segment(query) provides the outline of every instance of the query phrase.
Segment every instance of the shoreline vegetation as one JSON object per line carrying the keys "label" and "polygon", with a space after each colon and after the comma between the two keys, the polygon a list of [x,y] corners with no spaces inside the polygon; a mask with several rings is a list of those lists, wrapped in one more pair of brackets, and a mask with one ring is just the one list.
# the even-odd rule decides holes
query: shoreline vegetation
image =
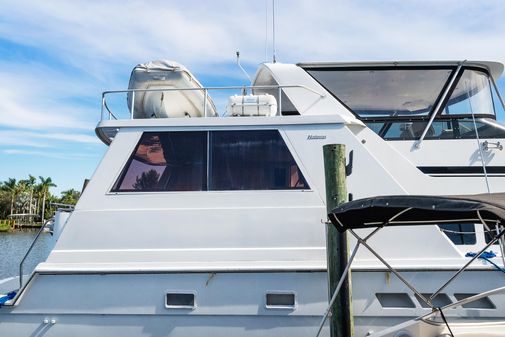
{"label": "shoreline vegetation", "polygon": [[51,188],[57,186],[50,177],[45,178],[40,175],[38,181],[35,176],[29,175],[28,179],[23,179],[18,181],[14,178],[10,178],[0,183],[0,232],[7,232],[26,227],[40,227],[46,220],[51,218],[57,208],[54,204],[60,204],[75,205],[80,196],[80,192],[74,189],[70,189],[62,192],[59,197],[54,195],[50,192]]}
{"label": "shoreline vegetation", "polygon": [[14,225],[14,221],[12,220],[0,220],[0,232],[7,232],[13,229]]}

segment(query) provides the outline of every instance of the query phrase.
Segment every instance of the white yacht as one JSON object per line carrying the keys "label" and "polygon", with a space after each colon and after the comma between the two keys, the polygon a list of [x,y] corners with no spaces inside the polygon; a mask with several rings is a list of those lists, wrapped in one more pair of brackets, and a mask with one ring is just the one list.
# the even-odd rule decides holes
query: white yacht
{"label": "white yacht", "polygon": [[[0,309],[0,335],[11,336],[263,336],[314,336],[328,303],[325,243],[326,204],[322,147],[326,144],[345,144],[348,152],[347,187],[352,199],[381,195],[416,194],[442,195],[505,192],[505,127],[496,120],[495,112],[501,101],[495,82],[504,70],[500,63],[475,61],[261,64],[250,87],[203,87],[186,68],[174,62],[156,61],[134,67],[128,90],[103,92],[102,114],[95,133],[109,148],[68,220],[54,232],[57,242],[49,257],[25,278]],[[482,226],[471,222],[466,223],[386,228],[369,240],[371,245],[424,294],[433,293],[440,284],[468,261],[466,254],[484,247],[488,238]],[[358,252],[352,268],[352,297],[356,336],[362,337],[427,313],[431,310],[366,250]],[[491,246],[497,257],[475,261],[468,270],[434,299],[438,307],[505,285],[502,244]],[[505,297],[484,297],[478,302],[445,311],[446,317],[473,316],[485,319],[505,317]],[[322,335],[330,335],[325,325]]]}

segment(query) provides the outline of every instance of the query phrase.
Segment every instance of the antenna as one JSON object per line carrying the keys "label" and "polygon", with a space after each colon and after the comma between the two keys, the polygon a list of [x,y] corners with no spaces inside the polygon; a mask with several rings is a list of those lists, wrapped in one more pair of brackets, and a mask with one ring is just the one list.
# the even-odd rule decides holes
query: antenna
{"label": "antenna", "polygon": [[264,58],[264,62],[267,62],[268,60],[268,0],[265,0],[265,48],[264,52],[265,54]]}
{"label": "antenna", "polygon": [[273,52],[273,63],[276,63],[276,55],[275,36],[275,0],[272,0],[272,40],[273,46],[272,44]]}
{"label": "antenna", "polygon": [[237,64],[242,71],[251,83],[252,83],[252,79],[251,78],[244,68],[242,66],[240,62],[240,53],[237,49],[236,54],[236,58]]}

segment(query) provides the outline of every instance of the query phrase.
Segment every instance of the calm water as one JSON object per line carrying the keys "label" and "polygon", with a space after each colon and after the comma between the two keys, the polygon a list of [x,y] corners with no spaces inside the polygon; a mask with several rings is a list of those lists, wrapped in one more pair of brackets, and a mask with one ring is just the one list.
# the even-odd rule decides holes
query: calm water
{"label": "calm water", "polygon": [[[37,230],[24,230],[10,233],[4,233],[0,232],[0,280],[9,277],[18,276],[19,272],[19,264],[34,238],[36,236]],[[47,257],[54,244],[53,237],[48,233],[42,233],[24,264],[23,271],[24,274],[30,274],[38,263],[44,261]]]}

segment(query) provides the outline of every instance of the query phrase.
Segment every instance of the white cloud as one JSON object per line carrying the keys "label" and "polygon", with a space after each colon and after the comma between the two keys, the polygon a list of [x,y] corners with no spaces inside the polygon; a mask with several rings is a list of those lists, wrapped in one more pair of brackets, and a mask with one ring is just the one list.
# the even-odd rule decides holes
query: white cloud
{"label": "white cloud", "polygon": [[0,130],[0,145],[10,145],[25,146],[38,147],[42,148],[52,146],[46,141],[50,140],[78,143],[93,144],[101,144],[97,137],[80,133],[57,133],[31,132],[16,130]]}
{"label": "white cloud", "polygon": [[[241,49],[244,61],[257,64],[264,60],[265,34],[265,3],[261,1],[190,1],[182,2],[152,1],[148,2],[132,1],[44,1],[40,2],[13,2],[3,7],[4,22],[0,26],[0,33],[19,43],[27,43],[63,56],[61,60],[82,68],[96,76],[110,76],[119,65],[123,68],[151,59],[163,57],[177,60],[203,72],[213,72],[214,64],[233,63],[235,49]],[[386,59],[482,58],[505,59],[505,49],[501,47],[505,26],[503,18],[505,4],[501,1],[398,1],[318,1],[276,1],[277,50],[280,60],[294,62],[315,59],[333,60],[338,59]]]}
{"label": "white cloud", "polygon": [[97,156],[91,155],[71,153],[65,153],[46,151],[23,150],[21,149],[7,149],[2,151],[4,153],[10,155],[16,155],[39,156],[60,159],[85,159],[94,158]]}
{"label": "white cloud", "polygon": [[39,63],[24,64],[2,61],[0,65],[0,119],[0,125],[11,127],[31,129],[59,129],[64,128],[87,129],[92,128],[99,116],[99,104],[97,104],[96,112],[81,104],[77,104],[72,100],[88,98],[92,95],[99,101],[98,91],[71,74],[49,68],[43,64]]}

